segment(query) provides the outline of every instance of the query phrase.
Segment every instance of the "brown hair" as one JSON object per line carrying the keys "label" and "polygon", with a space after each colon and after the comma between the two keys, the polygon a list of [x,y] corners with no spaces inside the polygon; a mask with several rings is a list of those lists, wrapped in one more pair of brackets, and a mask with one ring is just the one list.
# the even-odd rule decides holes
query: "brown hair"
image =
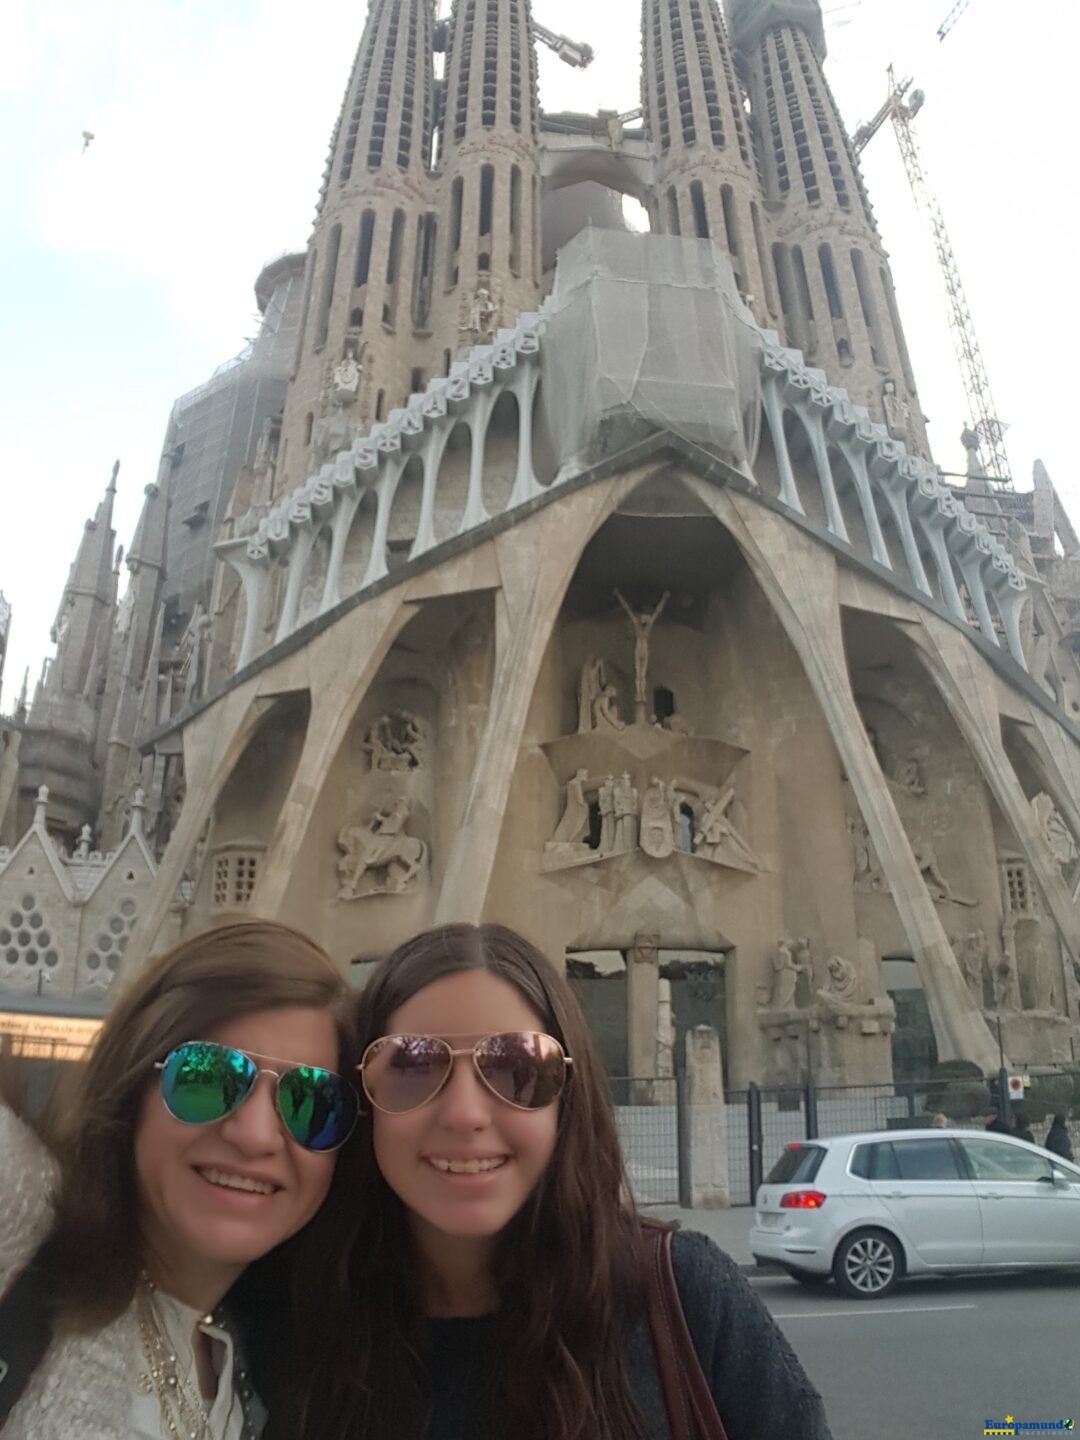
{"label": "brown hair", "polygon": [[183,1041],[205,1037],[224,1022],[259,1011],[296,1007],[332,1010],[338,1023],[340,1062],[344,1068],[351,1054],[345,1017],[347,986],[340,971],[320,947],[296,930],[274,922],[255,920],[223,925],[186,939],[148,964],[119,998],[107,1018],[85,1066],[81,1067],[73,1103],[55,1108],[44,1135],[60,1162],[54,1226],[49,1248],[50,1283],[59,1327],[80,1332],[98,1330],[122,1313],[134,1295],[140,1267],[140,1233],[133,1145],[140,1107],[154,1064]]}
{"label": "brown hair", "polygon": [[[642,1306],[637,1224],[631,1207],[607,1082],[579,1005],[568,983],[530,942],[503,926],[451,925],[426,932],[400,946],[377,967],[358,1001],[358,1048],[387,1033],[392,1015],[413,995],[444,976],[482,968],[515,986],[573,1060],[572,1077],[562,1099],[554,1156],[536,1190],[499,1237],[493,1263],[500,1318],[491,1372],[492,1435],[515,1440],[640,1440],[644,1433],[629,1391],[626,1361],[628,1333]],[[321,1275],[307,1290],[319,1305],[297,1303],[291,1390],[271,1412],[270,1437],[395,1435],[401,1440],[421,1440],[426,1424],[422,1351],[424,1319],[404,1206],[384,1180],[375,1159],[371,1115],[366,1113],[342,1157],[326,1206],[327,1228],[338,1227],[336,1252],[306,1257]]]}

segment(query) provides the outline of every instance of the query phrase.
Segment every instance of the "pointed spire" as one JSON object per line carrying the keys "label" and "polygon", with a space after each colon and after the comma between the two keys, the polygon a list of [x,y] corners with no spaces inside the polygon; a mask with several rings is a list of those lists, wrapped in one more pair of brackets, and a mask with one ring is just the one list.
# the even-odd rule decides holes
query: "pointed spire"
{"label": "pointed spire", "polygon": [[47,811],[49,796],[49,787],[43,784],[38,788],[35,804],[33,825],[38,831],[45,832],[46,828]]}
{"label": "pointed spire", "polygon": [[167,505],[161,485],[152,482],[145,487],[143,504],[137,526],[127,553],[128,569],[134,572],[143,567],[154,567],[160,570],[165,567]]}

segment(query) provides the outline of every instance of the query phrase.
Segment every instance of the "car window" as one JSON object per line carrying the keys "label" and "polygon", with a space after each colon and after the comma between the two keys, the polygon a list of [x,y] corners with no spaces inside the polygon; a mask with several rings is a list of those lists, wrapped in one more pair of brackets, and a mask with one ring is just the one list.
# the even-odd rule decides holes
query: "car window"
{"label": "car window", "polygon": [[919,1139],[892,1142],[900,1179],[909,1181],[946,1180],[958,1180],[963,1178],[960,1173],[957,1158],[951,1141],[946,1139]]}
{"label": "car window", "polygon": [[1027,1181],[1048,1180],[1052,1178],[1052,1165],[1049,1160],[1020,1147],[987,1139],[965,1139],[960,1142],[972,1168],[974,1178],[978,1180]]}
{"label": "car window", "polygon": [[850,1166],[850,1172],[854,1175],[867,1180],[895,1180],[900,1178],[898,1166],[892,1144],[887,1142],[876,1142],[856,1146]]}
{"label": "car window", "polygon": [[824,1147],[794,1143],[785,1149],[770,1171],[765,1183],[774,1184],[805,1183],[814,1179],[826,1153]]}

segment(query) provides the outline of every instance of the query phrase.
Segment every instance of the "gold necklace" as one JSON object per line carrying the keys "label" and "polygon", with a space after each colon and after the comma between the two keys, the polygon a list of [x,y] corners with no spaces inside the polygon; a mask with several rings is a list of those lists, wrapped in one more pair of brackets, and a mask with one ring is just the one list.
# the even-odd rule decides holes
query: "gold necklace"
{"label": "gold necklace", "polygon": [[[193,1390],[179,1368],[178,1359],[154,1304],[155,1285],[144,1272],[136,1298],[136,1314],[141,1344],[147,1368],[139,1377],[139,1387],[145,1395],[156,1395],[166,1433],[173,1440],[212,1440],[209,1415],[201,1395]],[[251,1409],[252,1394],[245,1370],[236,1370],[235,1375],[235,1392],[242,1409],[242,1440],[257,1440]],[[202,1317],[202,1324],[222,1324],[212,1313]]]}

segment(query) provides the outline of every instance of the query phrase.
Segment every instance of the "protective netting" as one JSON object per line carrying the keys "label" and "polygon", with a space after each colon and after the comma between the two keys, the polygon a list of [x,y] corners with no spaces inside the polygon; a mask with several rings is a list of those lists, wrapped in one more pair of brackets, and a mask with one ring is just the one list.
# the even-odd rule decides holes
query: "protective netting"
{"label": "protective netting", "polygon": [[560,252],[553,295],[546,306],[547,328],[541,354],[546,407],[562,474],[585,468],[664,428],[706,449],[749,477],[759,438],[761,334],[738,293],[730,262],[710,241],[587,228]]}

